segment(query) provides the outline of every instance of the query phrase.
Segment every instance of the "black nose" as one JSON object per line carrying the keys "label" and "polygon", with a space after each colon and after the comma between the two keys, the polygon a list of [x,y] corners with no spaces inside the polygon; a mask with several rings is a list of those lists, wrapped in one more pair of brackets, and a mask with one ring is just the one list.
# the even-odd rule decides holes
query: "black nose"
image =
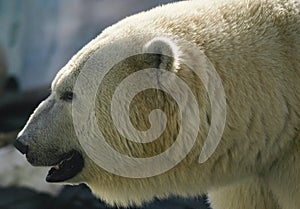
{"label": "black nose", "polygon": [[23,154],[27,154],[28,150],[28,145],[23,144],[19,139],[20,138],[17,138],[14,143],[14,146]]}

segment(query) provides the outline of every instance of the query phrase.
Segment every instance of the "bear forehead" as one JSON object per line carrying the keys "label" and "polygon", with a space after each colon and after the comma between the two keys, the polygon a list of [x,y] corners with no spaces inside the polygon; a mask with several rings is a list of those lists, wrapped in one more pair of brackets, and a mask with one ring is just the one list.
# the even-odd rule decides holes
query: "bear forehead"
{"label": "bear forehead", "polygon": [[52,92],[59,92],[68,91],[72,91],[72,89],[76,79],[76,71],[80,70],[78,69],[72,68],[68,68],[68,66],[66,66],[60,70],[53,81],[51,86]]}
{"label": "bear forehead", "polygon": [[[59,71],[53,81],[51,86],[53,91],[71,91],[75,84],[77,78],[80,73],[86,68],[86,64],[88,63],[89,72],[93,73],[94,72],[98,74],[102,72],[102,70],[104,74],[104,69],[108,69],[119,64],[123,59],[137,54],[142,54],[144,46],[153,36],[152,34],[147,34],[129,35],[132,33],[119,37],[113,36],[109,37],[100,35],[81,50]],[[134,66],[134,63],[126,63],[126,65],[118,65],[119,67],[123,67]]]}

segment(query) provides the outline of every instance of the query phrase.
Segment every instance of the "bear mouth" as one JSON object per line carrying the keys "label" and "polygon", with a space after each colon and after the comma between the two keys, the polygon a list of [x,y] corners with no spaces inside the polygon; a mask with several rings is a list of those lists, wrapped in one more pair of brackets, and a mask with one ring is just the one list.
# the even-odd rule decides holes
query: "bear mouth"
{"label": "bear mouth", "polygon": [[46,180],[48,182],[52,182],[50,183],[57,182],[62,182],[70,179],[77,175],[79,173],[80,173],[83,168],[84,164],[84,161],[82,155],[77,151],[73,150],[63,155],[57,163],[53,164],[47,175]]}

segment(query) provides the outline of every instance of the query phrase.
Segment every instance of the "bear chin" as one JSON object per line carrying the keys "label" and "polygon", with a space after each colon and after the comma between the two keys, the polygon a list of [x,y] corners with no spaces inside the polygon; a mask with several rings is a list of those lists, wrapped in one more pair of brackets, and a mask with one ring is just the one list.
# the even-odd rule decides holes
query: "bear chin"
{"label": "bear chin", "polygon": [[47,175],[46,180],[48,182],[54,183],[55,182],[63,182],[68,180],[74,177],[79,173],[81,172],[84,166],[84,161],[82,156],[78,151],[74,150],[71,151],[63,155],[57,163],[53,164]]}

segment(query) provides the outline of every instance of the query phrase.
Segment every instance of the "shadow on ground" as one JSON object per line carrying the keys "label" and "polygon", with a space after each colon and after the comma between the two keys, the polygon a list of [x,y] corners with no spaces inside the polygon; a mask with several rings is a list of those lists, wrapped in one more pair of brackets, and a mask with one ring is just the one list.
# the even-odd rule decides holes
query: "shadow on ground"
{"label": "shadow on ground", "polygon": [[[39,193],[29,189],[23,188],[0,188],[0,208],[3,209],[114,209],[111,207],[109,207],[104,203],[97,199],[93,196],[88,188],[84,185],[77,186],[68,186],[64,187],[62,191],[56,197],[43,193]],[[205,197],[192,199],[184,199],[175,197],[165,200],[154,200],[153,202],[146,204],[141,208],[135,207],[131,207],[127,209],[209,209]],[[122,207],[117,209],[123,209]]]}

